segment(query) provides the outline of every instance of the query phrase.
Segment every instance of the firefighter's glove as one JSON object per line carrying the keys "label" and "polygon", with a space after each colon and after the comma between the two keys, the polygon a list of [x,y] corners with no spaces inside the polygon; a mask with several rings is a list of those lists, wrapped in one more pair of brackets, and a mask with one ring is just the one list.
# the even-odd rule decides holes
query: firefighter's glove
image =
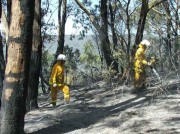
{"label": "firefighter's glove", "polygon": [[151,62],[147,62],[147,65],[150,66],[153,64]]}
{"label": "firefighter's glove", "polygon": [[156,61],[155,57],[151,57],[150,62],[152,64],[154,64]]}
{"label": "firefighter's glove", "polygon": [[57,87],[57,84],[55,83],[54,82],[53,87]]}

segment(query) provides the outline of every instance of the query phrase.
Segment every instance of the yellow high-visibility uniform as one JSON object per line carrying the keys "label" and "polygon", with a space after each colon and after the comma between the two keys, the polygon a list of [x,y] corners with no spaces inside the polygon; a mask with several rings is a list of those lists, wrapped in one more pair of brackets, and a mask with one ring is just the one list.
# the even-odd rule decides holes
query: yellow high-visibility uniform
{"label": "yellow high-visibility uniform", "polygon": [[[52,103],[56,103],[57,99],[57,95],[59,89],[60,90],[64,93],[64,99],[65,101],[69,101],[70,99],[70,93],[69,88],[68,86],[64,84],[64,67],[59,61],[53,66],[49,82],[51,91],[51,101]],[[53,83],[54,84],[58,85],[55,87],[53,87]]]}
{"label": "yellow high-visibility uniform", "polygon": [[134,69],[134,89],[142,89],[146,87],[146,70],[145,72],[146,65],[149,63],[146,60],[145,54],[146,46],[140,43],[138,48],[135,54]]}

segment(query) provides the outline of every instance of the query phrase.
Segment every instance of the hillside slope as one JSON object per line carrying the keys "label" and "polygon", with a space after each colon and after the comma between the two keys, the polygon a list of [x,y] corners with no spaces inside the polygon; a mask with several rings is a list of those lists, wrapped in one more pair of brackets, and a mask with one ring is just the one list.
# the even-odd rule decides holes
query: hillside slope
{"label": "hillside slope", "polygon": [[[74,37],[71,41],[70,37],[72,36],[68,35],[65,35],[65,46],[68,45],[68,46],[73,48],[74,50],[77,49],[81,51],[79,52],[82,52],[84,48],[84,45],[87,41],[92,40],[90,41],[94,42],[93,39],[92,35],[88,35],[82,39],[79,39],[79,36],[76,35],[75,38]],[[57,48],[57,46],[58,36],[52,36],[52,40],[48,41],[46,41],[44,42],[45,50],[48,50],[49,53],[54,54],[56,52]]]}
{"label": "hillside slope", "polygon": [[124,86],[119,86],[114,89],[113,90],[103,82],[98,82],[94,84],[89,87],[77,88],[71,89],[71,94],[72,98],[70,104],[63,104],[63,98],[62,93],[59,94],[58,107],[54,108],[50,106],[45,106],[38,109],[30,112],[26,115],[25,126],[25,132],[33,134],[59,134],[63,133],[72,134],[141,134],[147,133],[154,134],[171,134],[180,133],[180,97],[179,93],[180,89],[180,81],[176,79],[172,79],[165,82],[165,83],[169,83],[166,89],[168,92],[154,96],[156,92],[162,90],[155,87],[149,87],[148,90],[141,93],[137,95],[131,93],[132,87]]}

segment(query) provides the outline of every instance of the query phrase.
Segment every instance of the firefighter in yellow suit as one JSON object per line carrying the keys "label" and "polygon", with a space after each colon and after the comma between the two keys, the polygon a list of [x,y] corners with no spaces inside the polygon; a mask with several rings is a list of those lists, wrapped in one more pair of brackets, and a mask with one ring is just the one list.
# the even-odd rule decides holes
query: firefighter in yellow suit
{"label": "firefighter in yellow suit", "polygon": [[68,86],[64,84],[64,65],[66,60],[66,56],[63,54],[59,54],[61,55],[58,55],[56,64],[53,66],[49,82],[51,91],[51,102],[53,106],[56,106],[57,98],[58,89],[59,90],[61,90],[64,94],[64,100],[65,102],[69,102],[70,100],[70,93],[69,88]]}
{"label": "firefighter in yellow suit", "polygon": [[139,45],[137,50],[135,54],[134,63],[134,87],[133,92],[136,93],[140,91],[141,90],[146,88],[146,66],[148,65],[150,66],[154,61],[151,60],[149,63],[146,59],[145,53],[148,46],[149,47],[151,45],[149,41],[147,40],[143,40]]}

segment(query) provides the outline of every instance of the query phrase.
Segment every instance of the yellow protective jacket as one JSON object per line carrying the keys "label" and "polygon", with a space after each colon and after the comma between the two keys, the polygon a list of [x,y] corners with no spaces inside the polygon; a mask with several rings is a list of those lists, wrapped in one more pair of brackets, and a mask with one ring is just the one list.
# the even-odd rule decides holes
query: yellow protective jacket
{"label": "yellow protective jacket", "polygon": [[49,84],[54,84],[55,83],[59,86],[63,84],[64,82],[64,67],[58,62],[53,66],[52,70],[49,82]]}
{"label": "yellow protective jacket", "polygon": [[134,65],[135,69],[134,67],[136,73],[137,72],[143,72],[145,67],[144,65],[147,65],[148,62],[147,61],[145,55],[146,46],[145,46],[141,44],[139,44],[139,46],[135,54],[135,60]]}

